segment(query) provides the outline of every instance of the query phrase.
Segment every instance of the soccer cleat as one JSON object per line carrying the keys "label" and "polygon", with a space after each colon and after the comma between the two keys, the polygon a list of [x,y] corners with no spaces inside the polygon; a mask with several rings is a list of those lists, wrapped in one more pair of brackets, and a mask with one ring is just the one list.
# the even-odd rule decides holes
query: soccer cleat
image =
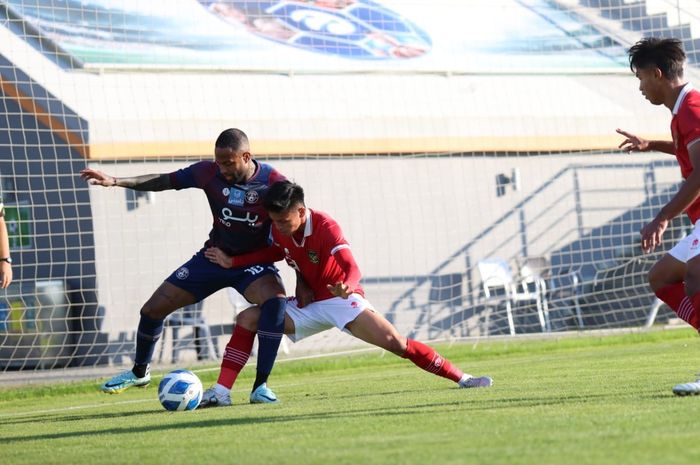
{"label": "soccer cleat", "polygon": [[700,394],[700,380],[697,381],[675,385],[673,389],[673,393],[679,396],[683,396],[696,395]]}
{"label": "soccer cleat", "polygon": [[263,383],[251,393],[250,398],[250,404],[269,403],[277,403],[279,402],[276,396],[272,390],[267,387],[266,383]]}
{"label": "soccer cleat", "polygon": [[464,375],[462,379],[458,383],[461,388],[468,388],[491,387],[493,383],[492,378],[487,376],[481,377],[475,377]]}
{"label": "soccer cleat", "polygon": [[212,407],[222,407],[231,406],[232,402],[230,397],[230,393],[222,395],[218,394],[213,387],[208,389],[203,393],[201,402],[197,408],[200,409]]}
{"label": "soccer cleat", "polygon": [[135,376],[132,370],[127,370],[115,376],[101,386],[101,390],[106,393],[113,394],[118,394],[133,386],[144,388],[151,382],[150,370],[147,370],[143,378],[139,378]]}

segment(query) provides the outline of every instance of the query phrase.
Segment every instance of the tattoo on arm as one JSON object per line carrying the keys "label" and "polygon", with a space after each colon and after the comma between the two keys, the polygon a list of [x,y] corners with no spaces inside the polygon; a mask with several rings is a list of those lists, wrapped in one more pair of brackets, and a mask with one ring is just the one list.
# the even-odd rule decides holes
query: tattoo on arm
{"label": "tattoo on arm", "polygon": [[140,176],[119,178],[118,179],[117,185],[139,191],[159,191],[172,189],[172,187],[169,174],[149,174]]}

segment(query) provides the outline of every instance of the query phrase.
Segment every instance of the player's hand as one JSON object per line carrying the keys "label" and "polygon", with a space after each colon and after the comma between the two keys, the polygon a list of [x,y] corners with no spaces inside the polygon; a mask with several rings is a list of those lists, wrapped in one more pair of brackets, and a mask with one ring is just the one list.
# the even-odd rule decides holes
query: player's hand
{"label": "player's hand", "polygon": [[13,277],[13,273],[12,268],[10,263],[4,261],[0,263],[0,288],[5,289],[9,286],[12,281]]}
{"label": "player's hand", "polygon": [[80,171],[80,177],[91,185],[99,185],[107,187],[115,186],[117,181],[116,177],[111,176],[104,173],[100,171],[87,168]]}
{"label": "player's hand", "polygon": [[297,283],[295,293],[296,293],[297,305],[299,308],[303,308],[314,301],[313,291],[304,281],[297,278]]}
{"label": "player's hand", "polygon": [[211,247],[206,249],[204,253],[205,257],[211,262],[216,264],[226,269],[231,268],[232,266],[232,257],[223,252],[222,250],[217,247]]}
{"label": "player's hand", "polygon": [[334,296],[339,297],[346,299],[351,295],[353,291],[344,283],[339,281],[334,285],[327,285],[327,288]]}
{"label": "player's hand", "polygon": [[634,151],[635,152],[643,152],[649,150],[649,141],[620,129],[618,128],[616,132],[627,138],[617,147],[629,153]]}
{"label": "player's hand", "polygon": [[650,253],[654,251],[657,246],[661,243],[663,235],[668,226],[668,220],[656,218],[655,219],[643,227],[641,231],[641,248],[644,253]]}

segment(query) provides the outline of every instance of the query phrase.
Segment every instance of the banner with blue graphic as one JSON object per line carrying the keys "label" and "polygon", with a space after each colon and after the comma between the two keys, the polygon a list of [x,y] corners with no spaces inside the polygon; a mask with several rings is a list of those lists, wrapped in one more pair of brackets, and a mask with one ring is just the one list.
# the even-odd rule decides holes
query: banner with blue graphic
{"label": "banner with blue graphic", "polygon": [[421,71],[476,72],[584,70],[620,69],[627,67],[624,49],[577,15],[545,0],[458,1],[454,0],[418,0],[407,2],[396,0],[282,0],[275,1],[215,0],[7,0],[10,10],[87,66],[200,68],[284,72]]}

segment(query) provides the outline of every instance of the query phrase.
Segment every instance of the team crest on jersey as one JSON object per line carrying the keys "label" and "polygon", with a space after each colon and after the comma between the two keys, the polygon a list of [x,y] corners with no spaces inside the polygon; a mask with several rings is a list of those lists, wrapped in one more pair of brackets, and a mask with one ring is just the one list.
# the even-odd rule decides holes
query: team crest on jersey
{"label": "team crest on jersey", "polygon": [[230,189],[227,187],[226,187],[222,190],[222,194],[227,197],[228,197],[230,193]]}
{"label": "team crest on jersey", "polygon": [[317,252],[312,250],[309,250],[308,252],[308,256],[310,261],[315,264],[318,264],[320,260]]}
{"label": "team crest on jersey", "polygon": [[694,239],[691,244],[690,249],[692,250],[696,250],[698,247],[699,241],[698,239]]}
{"label": "team crest on jersey", "polygon": [[245,201],[249,204],[253,204],[257,203],[259,199],[259,195],[257,191],[253,190],[251,190],[246,192],[245,197]]}
{"label": "team crest on jersey", "polygon": [[184,280],[188,278],[190,273],[187,267],[182,267],[178,269],[176,273],[176,277],[181,280]]}

